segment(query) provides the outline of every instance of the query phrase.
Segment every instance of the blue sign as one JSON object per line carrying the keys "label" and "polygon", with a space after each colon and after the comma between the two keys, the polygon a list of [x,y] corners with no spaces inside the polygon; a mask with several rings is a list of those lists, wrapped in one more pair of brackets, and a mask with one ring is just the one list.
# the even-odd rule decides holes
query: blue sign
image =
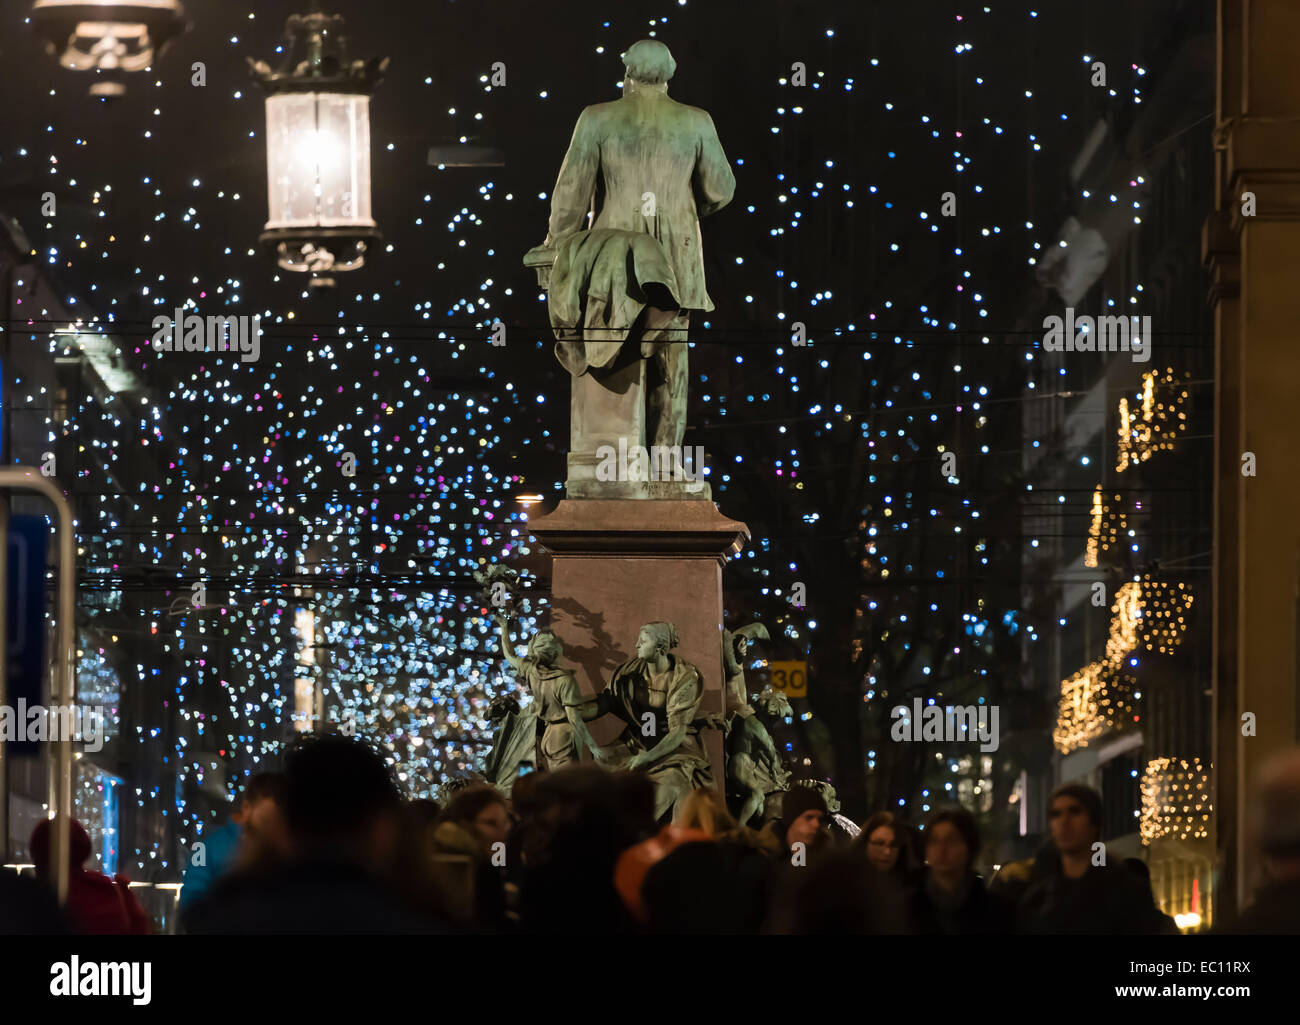
{"label": "blue sign", "polygon": [[[7,543],[7,596],[8,660],[7,701],[13,717],[21,707],[25,710],[42,703],[42,682],[45,666],[46,567],[49,527],[44,516],[13,516],[10,521]],[[36,756],[39,742],[23,739],[8,742],[7,752],[15,755]],[[25,737],[26,723],[14,718],[16,736]]]}

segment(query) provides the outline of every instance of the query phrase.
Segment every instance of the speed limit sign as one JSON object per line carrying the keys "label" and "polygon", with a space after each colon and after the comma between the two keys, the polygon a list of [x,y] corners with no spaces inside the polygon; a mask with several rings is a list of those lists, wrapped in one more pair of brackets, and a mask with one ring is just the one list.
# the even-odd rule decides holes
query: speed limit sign
{"label": "speed limit sign", "polygon": [[802,698],[807,696],[807,663],[802,661],[772,661],[767,664],[773,687],[781,691],[789,698]]}

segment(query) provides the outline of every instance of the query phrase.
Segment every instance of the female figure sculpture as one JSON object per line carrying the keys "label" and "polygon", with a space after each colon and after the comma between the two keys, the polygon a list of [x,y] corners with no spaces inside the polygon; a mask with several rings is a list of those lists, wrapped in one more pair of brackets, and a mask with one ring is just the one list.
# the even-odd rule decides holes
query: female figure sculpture
{"label": "female figure sculpture", "polygon": [[704,687],[698,668],[670,652],[679,642],[677,630],[670,622],[645,623],[637,637],[636,656],[618,667],[601,699],[601,706],[627,723],[621,742],[630,757],[620,768],[645,771],[656,785],[656,819],[672,810],[678,800],[693,789],[712,785],[710,761],[698,734],[706,721],[698,716]]}
{"label": "female figure sculpture", "polygon": [[[597,717],[596,700],[584,698],[573,671],[556,665],[563,652],[563,644],[553,632],[546,630],[535,633],[529,642],[527,656],[519,657],[508,636],[508,618],[498,613],[497,618],[503,655],[511,667],[527,684],[534,698],[531,711],[536,710],[537,768],[542,771],[557,769],[578,760],[580,745],[586,747],[595,755],[603,754],[587,728],[585,720]],[[497,746],[504,748],[501,737]]]}

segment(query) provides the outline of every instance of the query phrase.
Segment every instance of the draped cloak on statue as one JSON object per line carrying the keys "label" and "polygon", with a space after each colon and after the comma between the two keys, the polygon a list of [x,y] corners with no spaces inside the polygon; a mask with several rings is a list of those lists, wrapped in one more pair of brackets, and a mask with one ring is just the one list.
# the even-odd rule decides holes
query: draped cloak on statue
{"label": "draped cloak on statue", "polygon": [[[706,722],[697,716],[703,696],[703,682],[698,669],[691,663],[669,654],[669,681],[664,708],[652,708],[649,703],[650,668],[645,659],[634,658],[617,667],[606,690],[608,709],[629,725],[623,736],[623,744],[629,753],[649,750],[676,728],[686,728],[685,738],[677,748],[644,770],[659,790],[678,798],[690,790],[712,786],[711,764],[699,735]],[[647,712],[654,716],[655,733],[647,738],[642,731],[643,717]]]}
{"label": "draped cloak on statue", "polygon": [[538,771],[551,771],[579,761],[577,741],[565,710],[584,704],[580,689],[572,670],[543,664],[533,657],[520,659],[522,663],[519,675],[527,684],[534,700],[524,711],[509,714],[498,729],[493,748],[485,765],[485,775],[488,780],[508,793],[523,763],[532,763]]}
{"label": "draped cloak on statue", "polygon": [[[652,236],[632,231],[613,229],[595,229],[572,233],[556,242],[555,259],[550,272],[547,309],[557,341],[555,351],[560,363],[574,376],[611,365],[642,310],[649,304],[676,316],[680,308],[677,279],[660,243]],[[648,359],[654,352],[654,341],[641,341],[640,356]]]}

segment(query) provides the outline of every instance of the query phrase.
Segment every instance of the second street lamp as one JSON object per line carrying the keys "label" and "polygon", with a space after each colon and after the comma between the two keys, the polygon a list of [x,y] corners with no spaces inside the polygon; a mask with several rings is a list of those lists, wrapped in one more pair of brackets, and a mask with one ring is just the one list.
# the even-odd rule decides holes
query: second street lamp
{"label": "second street lamp", "polygon": [[106,73],[111,77],[95,83],[90,90],[92,95],[107,97],[124,94],[125,86],[115,78],[116,73],[141,71],[151,66],[156,56],[173,37],[184,31],[188,23],[180,0],[36,0],[31,13],[32,25],[50,53],[67,69]]}

